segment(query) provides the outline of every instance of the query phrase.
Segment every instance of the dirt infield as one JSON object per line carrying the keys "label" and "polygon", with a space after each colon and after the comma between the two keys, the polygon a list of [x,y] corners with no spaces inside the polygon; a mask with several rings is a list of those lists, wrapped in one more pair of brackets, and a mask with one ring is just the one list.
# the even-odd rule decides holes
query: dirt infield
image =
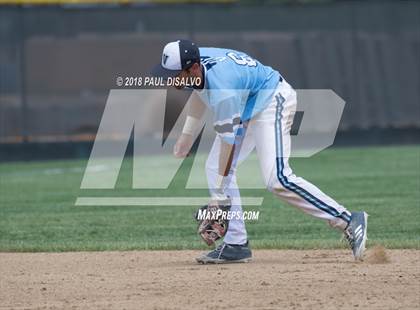
{"label": "dirt infield", "polygon": [[193,259],[200,252],[194,251],[90,252],[64,253],[0,253],[0,309],[420,309],[420,300],[418,296],[420,285],[420,250],[393,250],[386,253],[389,263],[380,263],[374,259],[360,263],[354,262],[348,251],[326,250],[298,251],[260,250],[254,252],[254,262],[247,264],[215,265],[197,265]]}

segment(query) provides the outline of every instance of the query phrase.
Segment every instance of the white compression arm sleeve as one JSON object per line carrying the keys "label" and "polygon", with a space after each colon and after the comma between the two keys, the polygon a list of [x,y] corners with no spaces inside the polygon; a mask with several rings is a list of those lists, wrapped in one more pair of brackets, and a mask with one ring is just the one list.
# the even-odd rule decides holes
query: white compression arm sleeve
{"label": "white compression arm sleeve", "polygon": [[184,134],[188,134],[194,136],[194,135],[199,128],[200,124],[202,123],[200,119],[193,117],[188,115],[185,122],[182,132]]}

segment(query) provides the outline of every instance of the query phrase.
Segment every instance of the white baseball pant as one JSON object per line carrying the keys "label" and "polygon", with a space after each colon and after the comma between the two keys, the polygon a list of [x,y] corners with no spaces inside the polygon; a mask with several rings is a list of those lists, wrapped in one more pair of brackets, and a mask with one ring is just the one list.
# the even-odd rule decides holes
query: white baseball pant
{"label": "white baseball pant", "polygon": [[[296,93],[284,79],[278,86],[268,107],[253,118],[248,124],[247,130],[238,154],[237,164],[242,163],[255,147],[257,153],[264,182],[268,190],[274,193],[277,197],[311,215],[327,221],[333,227],[343,230],[347,227],[350,220],[351,213],[345,208],[308,181],[296,176],[289,165],[288,161],[291,150],[291,141],[290,132],[297,104]],[[218,174],[218,162],[221,139],[218,135],[214,142],[206,163],[206,171],[209,189],[215,188]],[[230,221],[228,230],[223,241],[229,244],[243,244],[248,241],[244,220],[235,218]],[[232,198],[232,211],[242,212],[241,201],[235,173],[237,167],[232,167],[230,183],[225,193]]]}

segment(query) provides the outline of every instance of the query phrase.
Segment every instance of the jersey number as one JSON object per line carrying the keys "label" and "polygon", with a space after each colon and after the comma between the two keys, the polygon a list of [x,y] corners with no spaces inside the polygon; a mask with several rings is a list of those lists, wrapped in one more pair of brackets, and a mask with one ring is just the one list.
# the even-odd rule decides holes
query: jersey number
{"label": "jersey number", "polygon": [[241,65],[253,67],[257,66],[257,62],[255,60],[248,56],[243,56],[233,52],[229,52],[229,53],[225,54],[232,59],[236,64]]}

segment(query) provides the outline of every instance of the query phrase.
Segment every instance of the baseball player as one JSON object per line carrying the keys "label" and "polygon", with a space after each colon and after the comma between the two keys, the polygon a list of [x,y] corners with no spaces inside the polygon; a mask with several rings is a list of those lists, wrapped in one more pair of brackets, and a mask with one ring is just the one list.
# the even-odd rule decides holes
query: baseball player
{"label": "baseball player", "polygon": [[[194,86],[193,96],[198,96],[201,100],[193,100],[189,108],[182,133],[174,147],[174,155],[180,158],[187,155],[202,125],[201,119],[207,106],[214,113],[214,128],[217,134],[206,163],[206,171],[212,204],[223,206],[230,203],[230,211],[242,212],[241,201],[235,174],[237,166],[256,148],[263,180],[268,190],[284,201],[315,217],[326,221],[329,225],[342,231],[348,241],[356,260],[362,259],[367,238],[367,212],[351,212],[309,182],[293,173],[289,163],[291,148],[290,131],[297,105],[296,93],[280,73],[242,52],[221,48],[198,48],[192,41],[184,40],[167,43],[163,50],[161,63],[154,70],[155,75],[163,77],[196,78],[200,83]],[[210,230],[201,235],[209,245],[224,234],[224,242],[212,251],[196,258],[199,263],[220,263],[249,262],[252,257],[244,221],[240,218],[235,218],[228,223],[227,228],[215,237],[213,233],[220,225],[209,226]]]}

